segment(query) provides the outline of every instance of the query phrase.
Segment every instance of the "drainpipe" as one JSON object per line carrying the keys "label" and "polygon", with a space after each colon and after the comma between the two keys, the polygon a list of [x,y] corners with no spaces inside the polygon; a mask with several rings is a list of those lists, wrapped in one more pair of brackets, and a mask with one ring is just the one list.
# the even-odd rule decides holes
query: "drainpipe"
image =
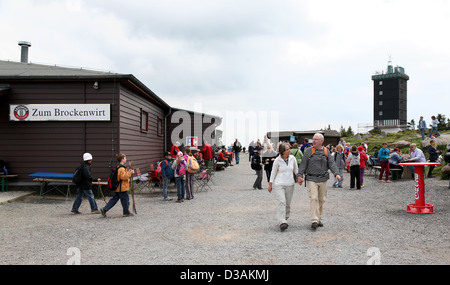
{"label": "drainpipe", "polygon": [[168,144],[167,127],[167,119],[172,113],[172,109],[173,108],[169,107],[169,112],[166,116],[165,114],[164,121],[164,151],[167,152],[168,150]]}

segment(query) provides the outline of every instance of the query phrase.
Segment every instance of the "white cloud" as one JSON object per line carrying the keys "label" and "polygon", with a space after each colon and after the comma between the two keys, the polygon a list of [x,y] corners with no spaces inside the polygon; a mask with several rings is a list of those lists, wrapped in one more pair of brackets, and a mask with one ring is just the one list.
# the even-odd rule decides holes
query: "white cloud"
{"label": "white cloud", "polygon": [[[2,45],[0,59],[19,60],[20,52],[17,42],[21,40],[31,41],[30,60],[34,62],[91,68],[133,74],[168,103],[181,108],[192,109],[193,102],[202,102],[205,110],[280,110],[280,129],[302,130],[325,127],[329,124],[335,129],[350,125],[356,130],[358,123],[372,123],[372,73],[387,68],[388,54],[392,56],[394,65],[404,66],[411,79],[408,84],[409,119],[446,112],[444,103],[448,97],[450,69],[450,38],[446,36],[450,25],[450,4],[447,0],[423,1],[392,0],[294,1],[231,1],[219,0],[215,1],[195,0],[141,1],[129,0],[125,6],[123,1],[45,0],[0,1],[0,24],[2,28]],[[359,102],[358,108],[352,108],[355,101]]]}

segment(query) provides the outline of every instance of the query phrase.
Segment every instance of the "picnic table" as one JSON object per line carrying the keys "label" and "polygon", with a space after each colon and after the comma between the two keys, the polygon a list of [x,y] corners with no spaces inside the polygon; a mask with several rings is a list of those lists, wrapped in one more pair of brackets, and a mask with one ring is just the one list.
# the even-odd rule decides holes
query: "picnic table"
{"label": "picnic table", "polygon": [[13,178],[19,176],[17,175],[11,175],[5,174],[7,175],[0,175],[2,187],[2,192],[8,191],[8,183],[7,179],[9,178]]}
{"label": "picnic table", "polygon": [[[40,183],[40,198],[51,191],[56,190],[62,194],[66,196],[66,201],[70,194],[70,186],[72,183],[73,173],[67,173],[45,172],[37,172],[29,175],[30,177],[34,177],[33,181]],[[67,192],[65,193],[58,188],[59,187],[67,183]],[[49,190],[49,185],[51,186]]]}

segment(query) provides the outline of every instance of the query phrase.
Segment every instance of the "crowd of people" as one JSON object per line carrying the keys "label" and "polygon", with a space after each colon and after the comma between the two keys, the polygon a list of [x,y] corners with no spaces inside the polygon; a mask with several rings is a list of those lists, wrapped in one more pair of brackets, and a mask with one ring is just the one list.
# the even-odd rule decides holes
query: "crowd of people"
{"label": "crowd of people", "polygon": [[[389,183],[390,169],[400,169],[393,173],[393,180],[401,179],[403,170],[399,163],[404,162],[426,162],[425,154],[415,144],[411,144],[408,156],[404,156],[399,148],[389,149],[387,143],[383,143],[381,149],[373,147],[374,155],[368,155],[368,147],[365,142],[352,146],[341,139],[337,146],[323,145],[324,139],[322,134],[318,133],[313,136],[312,143],[307,139],[301,144],[286,142],[281,142],[276,146],[266,137],[262,143],[252,141],[248,147],[250,165],[257,175],[253,185],[253,189],[262,189],[262,184],[264,173],[268,183],[268,191],[274,194],[278,202],[276,210],[276,216],[281,231],[285,231],[288,227],[287,221],[290,214],[290,205],[292,200],[295,183],[306,185],[310,202],[310,211],[311,227],[314,231],[319,227],[323,227],[322,216],[327,190],[327,182],[330,178],[330,170],[333,177],[333,187],[342,189],[345,171],[350,173],[349,189],[360,189],[364,187],[364,174],[367,165],[380,164],[379,181]],[[176,202],[181,203],[194,198],[194,175],[202,164],[209,172],[215,162],[224,162],[227,168],[231,166],[234,158],[236,164],[240,163],[240,153],[246,150],[237,139],[227,151],[226,147],[214,147],[207,143],[198,151],[194,152],[188,147],[184,147],[178,143],[173,144],[170,152],[164,153],[164,157],[159,164],[162,180],[162,191],[164,200],[169,201],[173,200],[167,194],[168,183],[171,179],[175,179],[177,190],[177,198]],[[96,180],[91,176],[90,167],[93,157],[89,154],[84,154],[82,168],[83,182],[78,185],[77,195],[72,208],[73,213],[78,214],[83,194],[87,196],[90,204],[92,213],[100,213],[104,216],[120,199],[124,216],[132,216],[129,207],[129,200],[128,191],[130,187],[128,182],[135,172],[126,168],[126,154],[117,154],[117,178],[120,183],[113,196],[105,207],[98,209],[92,191],[92,182]],[[436,161],[439,154],[437,150],[435,141],[431,140],[428,149],[429,161]],[[432,177],[433,166],[429,168],[428,177]],[[412,174],[415,166],[410,166]]]}

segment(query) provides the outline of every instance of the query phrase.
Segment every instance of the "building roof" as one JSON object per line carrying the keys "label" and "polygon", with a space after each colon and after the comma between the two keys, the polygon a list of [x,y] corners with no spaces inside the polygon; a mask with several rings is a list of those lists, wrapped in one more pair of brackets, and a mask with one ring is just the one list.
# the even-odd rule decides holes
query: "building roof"
{"label": "building roof", "polygon": [[[312,130],[308,131],[282,131],[278,132],[278,136],[279,137],[283,137],[301,135],[313,135],[316,133],[320,133],[324,135],[326,137],[339,137],[341,136],[340,132],[333,130]],[[271,138],[273,134],[277,133],[277,132],[268,132],[267,134],[268,138]]]}
{"label": "building roof", "polygon": [[30,63],[26,63],[10,61],[4,61],[0,60],[0,80],[4,82],[6,81],[27,80],[33,81],[50,80],[80,80],[91,79],[114,80],[120,81],[124,84],[130,86],[134,89],[151,97],[161,104],[165,109],[170,109],[170,106],[134,76],[131,74],[122,74],[102,71],[98,71],[80,68],[72,68]]}

